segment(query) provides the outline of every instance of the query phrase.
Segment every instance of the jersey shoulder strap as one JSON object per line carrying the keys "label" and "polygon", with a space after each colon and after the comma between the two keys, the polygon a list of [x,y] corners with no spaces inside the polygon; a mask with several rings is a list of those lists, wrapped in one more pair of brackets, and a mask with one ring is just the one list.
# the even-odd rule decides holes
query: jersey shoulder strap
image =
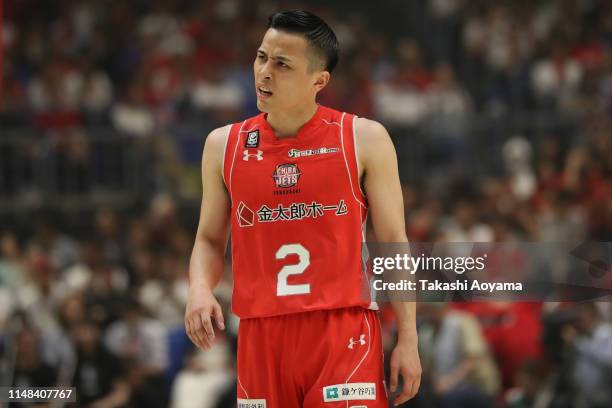
{"label": "jersey shoulder strap", "polygon": [[367,207],[365,194],[363,192],[360,184],[359,175],[359,167],[357,151],[357,137],[355,127],[357,116],[349,113],[344,113],[342,116],[341,129],[341,139],[342,149],[347,170],[349,174],[350,182],[353,196],[359,203],[365,207]]}

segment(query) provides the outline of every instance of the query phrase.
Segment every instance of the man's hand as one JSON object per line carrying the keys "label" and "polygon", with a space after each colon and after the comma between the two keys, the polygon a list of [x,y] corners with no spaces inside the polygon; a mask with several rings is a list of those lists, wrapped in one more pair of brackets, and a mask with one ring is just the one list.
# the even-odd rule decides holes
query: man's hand
{"label": "man's hand", "polygon": [[189,289],[188,298],[185,315],[185,325],[188,336],[195,345],[204,350],[210,349],[215,336],[211,318],[215,320],[217,326],[220,330],[224,330],[224,320],[221,307],[210,289],[205,286],[200,286],[192,285]]}
{"label": "man's hand", "polygon": [[399,375],[401,374],[404,384],[400,394],[396,396],[393,402],[394,406],[396,406],[407,401],[416,395],[420,386],[422,370],[418,350],[418,341],[416,335],[408,337],[402,337],[401,334],[398,338],[398,342],[392,353],[390,363],[391,372],[390,383],[391,393],[397,390]]}

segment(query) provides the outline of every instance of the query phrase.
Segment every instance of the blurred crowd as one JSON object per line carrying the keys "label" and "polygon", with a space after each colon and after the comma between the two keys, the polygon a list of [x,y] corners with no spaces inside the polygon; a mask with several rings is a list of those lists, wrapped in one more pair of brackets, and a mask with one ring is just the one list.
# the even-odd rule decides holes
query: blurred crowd
{"label": "blurred crowd", "polygon": [[[4,63],[0,93],[0,201],[12,203],[11,214],[29,205],[22,192],[36,190],[37,177],[56,173],[55,192],[86,194],[99,184],[138,193],[148,205],[135,208],[96,205],[87,218],[64,209],[62,218],[26,216],[0,224],[0,385],[76,385],[82,406],[229,407],[235,403],[234,368],[236,321],[229,311],[231,287],[230,265],[217,294],[225,309],[227,331],[218,337],[213,351],[204,354],[194,349],[184,334],[183,316],[187,290],[186,272],[198,214],[196,207],[184,212],[180,192],[199,194],[199,162],[204,136],[214,127],[256,114],[251,65],[269,14],[281,9],[304,8],[319,14],[334,28],[341,42],[341,62],[318,102],[378,120],[387,126],[396,145],[403,184],[407,234],[411,241],[473,242],[544,241],[612,241],[612,3],[604,0],[514,1],[423,0],[370,2],[195,0],[138,1],[16,0],[4,2],[2,33]],[[419,320],[424,376],[421,394],[407,406],[430,407],[612,407],[612,317],[609,304],[498,303],[419,304]],[[394,340],[394,322],[385,309],[383,319],[387,357]],[[133,166],[120,172],[122,151]],[[121,182],[128,176],[145,189]]]}

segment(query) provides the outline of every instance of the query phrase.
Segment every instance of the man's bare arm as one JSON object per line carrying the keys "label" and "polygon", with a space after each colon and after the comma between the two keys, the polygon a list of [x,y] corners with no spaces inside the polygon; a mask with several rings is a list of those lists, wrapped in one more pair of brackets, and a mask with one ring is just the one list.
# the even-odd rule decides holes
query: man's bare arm
{"label": "man's bare arm", "polygon": [[211,320],[211,315],[216,322],[219,329],[223,329],[224,325],[221,307],[214,297],[212,292],[220,280],[224,270],[224,261],[229,232],[231,203],[223,181],[223,172],[222,165],[225,146],[230,126],[212,130],[206,140],[202,160],[202,175],[203,191],[199,222],[189,266],[189,294],[185,317],[186,329],[189,337],[195,344],[204,349],[210,348],[211,343],[214,338],[214,332]]}
{"label": "man's bare arm", "polygon": [[[356,121],[357,147],[358,156],[363,172],[363,183],[368,200],[371,219],[376,237],[378,242],[408,242],[405,230],[404,210],[402,193],[398,170],[396,153],[392,142],[385,128],[377,122],[359,117]],[[418,353],[418,344],[416,328],[415,303],[394,301],[392,305],[395,311],[398,328],[398,342],[391,357],[391,378],[390,385],[392,392],[397,388],[398,374],[402,375],[404,382],[404,387],[400,395],[393,401],[396,405],[402,403],[411,398],[416,394],[420,385],[421,368]]]}

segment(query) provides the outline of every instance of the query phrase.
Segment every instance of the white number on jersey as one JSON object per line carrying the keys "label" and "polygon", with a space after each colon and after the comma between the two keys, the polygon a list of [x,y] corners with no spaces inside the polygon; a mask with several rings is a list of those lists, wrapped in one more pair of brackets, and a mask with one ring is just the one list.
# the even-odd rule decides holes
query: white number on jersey
{"label": "white number on jersey", "polygon": [[292,254],[297,254],[299,260],[297,264],[284,266],[278,274],[277,285],[277,296],[282,296],[306,294],[310,294],[310,284],[288,284],[287,281],[289,275],[298,275],[303,273],[310,263],[310,253],[305,247],[300,244],[285,244],[280,247],[276,253],[275,256],[277,260],[283,259]]}

